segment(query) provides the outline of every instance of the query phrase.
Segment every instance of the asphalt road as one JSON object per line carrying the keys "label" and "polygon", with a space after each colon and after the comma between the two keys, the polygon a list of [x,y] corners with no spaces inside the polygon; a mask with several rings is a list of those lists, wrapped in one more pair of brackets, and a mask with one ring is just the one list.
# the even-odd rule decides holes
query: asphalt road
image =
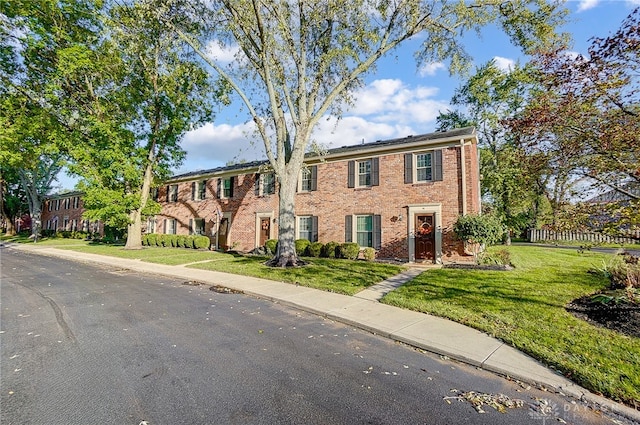
{"label": "asphalt road", "polygon": [[[407,347],[330,320],[241,294],[213,292],[209,288],[157,276],[144,276],[116,267],[98,267],[2,248],[0,252],[1,268],[1,340],[0,423],[5,424],[149,424],[449,424],[557,424],[556,416],[572,424],[612,424],[610,418],[560,396],[502,378],[487,372]],[[472,391],[492,399],[499,393],[524,402],[524,406],[501,413],[486,405],[481,414],[467,401],[458,401],[455,396]]]}

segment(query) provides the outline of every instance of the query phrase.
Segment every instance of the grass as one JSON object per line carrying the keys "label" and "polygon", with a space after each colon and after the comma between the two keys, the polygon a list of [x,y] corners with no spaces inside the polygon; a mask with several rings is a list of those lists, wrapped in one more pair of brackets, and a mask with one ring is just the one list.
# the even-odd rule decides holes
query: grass
{"label": "grass", "polygon": [[309,263],[304,267],[291,269],[271,268],[262,264],[269,258],[265,257],[249,257],[226,254],[218,254],[227,257],[222,261],[194,264],[188,267],[219,271],[286,282],[337,293],[352,295],[369,286],[379,283],[387,278],[397,274],[403,270],[401,266],[360,261],[337,260],[318,258],[304,258]]}
{"label": "grass", "polygon": [[623,335],[585,322],[565,311],[564,306],[574,299],[603,289],[609,283],[601,276],[587,271],[603,267],[612,256],[604,254],[526,246],[508,247],[516,268],[509,272],[451,269],[429,270],[382,299],[385,303],[448,318],[486,332],[527,353],[562,372],[566,376],[592,391],[636,407],[640,398],[640,339]]}

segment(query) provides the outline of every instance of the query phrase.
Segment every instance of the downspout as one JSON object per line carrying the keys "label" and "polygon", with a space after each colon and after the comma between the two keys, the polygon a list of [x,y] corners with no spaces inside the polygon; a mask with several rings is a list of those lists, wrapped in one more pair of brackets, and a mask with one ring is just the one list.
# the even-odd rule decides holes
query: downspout
{"label": "downspout", "polygon": [[467,195],[466,190],[467,186],[466,179],[466,166],[465,147],[465,143],[464,139],[460,139],[461,159],[461,175],[462,197],[462,214],[463,216],[467,215]]}

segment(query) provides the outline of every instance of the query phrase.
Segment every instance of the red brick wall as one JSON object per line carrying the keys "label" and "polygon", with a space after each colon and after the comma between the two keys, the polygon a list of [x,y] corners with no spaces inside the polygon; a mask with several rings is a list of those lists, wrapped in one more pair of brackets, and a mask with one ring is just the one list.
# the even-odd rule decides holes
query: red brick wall
{"label": "red brick wall", "polygon": [[[365,188],[347,188],[347,160],[322,162],[317,164],[317,191],[296,194],[296,216],[313,215],[318,217],[318,238],[320,242],[345,242],[345,216],[355,214],[371,214],[382,215],[382,247],[378,254],[379,258],[408,258],[408,225],[407,206],[414,204],[440,204],[442,215],[442,244],[443,260],[456,260],[464,257],[462,243],[454,239],[451,228],[458,216],[463,213],[461,151],[459,145],[443,148],[443,181],[404,184],[404,153],[379,155],[379,185]],[[217,209],[232,213],[229,241],[237,250],[250,251],[256,246],[256,213],[272,213],[274,218],[278,215],[277,195],[255,196],[255,174],[237,175],[234,182],[234,194],[232,199],[216,199],[217,178],[207,178],[206,199],[197,201],[191,201],[191,181],[179,183],[179,201],[166,203],[166,186],[159,188],[159,200],[163,205],[162,214],[157,217],[157,233],[166,232],[164,218],[174,218],[178,220],[177,234],[189,234],[189,219],[196,217],[205,219],[206,234],[211,236]],[[465,148],[466,188],[466,211],[470,213],[480,211],[478,178],[479,174],[476,144],[467,144]],[[277,223],[271,223],[271,234],[273,238],[277,237]]]}

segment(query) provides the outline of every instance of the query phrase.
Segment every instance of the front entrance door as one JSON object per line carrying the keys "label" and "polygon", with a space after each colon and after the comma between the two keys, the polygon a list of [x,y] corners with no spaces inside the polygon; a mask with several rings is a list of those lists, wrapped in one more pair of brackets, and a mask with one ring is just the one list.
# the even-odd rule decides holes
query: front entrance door
{"label": "front entrance door", "polygon": [[266,241],[270,239],[270,221],[271,221],[269,217],[264,217],[260,218],[259,241],[259,246],[265,246]]}
{"label": "front entrance door", "polygon": [[435,237],[434,214],[425,215],[421,215],[415,214],[415,257],[416,261],[434,261],[435,257]]}
{"label": "front entrance door", "polygon": [[221,217],[220,222],[217,234],[218,241],[218,245],[219,249],[226,250],[229,248],[228,243],[228,235],[229,219],[226,217]]}

